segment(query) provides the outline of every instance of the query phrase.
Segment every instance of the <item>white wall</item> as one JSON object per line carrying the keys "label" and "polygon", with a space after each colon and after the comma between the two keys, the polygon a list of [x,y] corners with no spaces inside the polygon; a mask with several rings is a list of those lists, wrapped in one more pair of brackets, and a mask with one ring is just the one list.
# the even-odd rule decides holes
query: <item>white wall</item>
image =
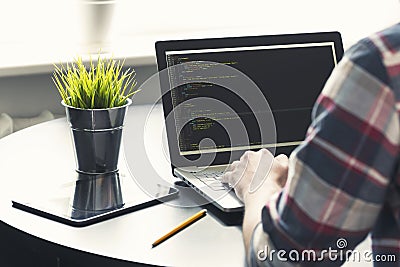
{"label": "white wall", "polygon": [[[38,115],[44,110],[48,110],[57,115],[64,114],[64,109],[60,103],[61,99],[51,79],[51,73],[44,73],[42,74],[37,74],[16,76],[4,77],[0,77],[0,113],[6,113],[13,118],[18,117],[33,117]],[[136,77],[138,84],[141,84],[157,71],[155,66],[142,66],[135,69],[137,74]],[[135,100],[134,104],[141,104],[148,103],[161,93],[156,90],[152,91],[142,92],[145,94]]]}
{"label": "white wall", "polygon": [[[400,4],[398,0],[337,0],[333,1],[319,0],[248,0],[244,1],[224,0],[206,0],[198,1],[176,0],[163,1],[155,0],[117,0],[115,15],[113,39],[116,44],[125,47],[124,51],[142,53],[139,47],[146,47],[145,53],[154,53],[154,41],[160,39],[175,38],[247,35],[338,30],[342,33],[345,49],[359,39],[400,20]],[[0,67],[7,62],[40,62],[45,58],[55,62],[60,60],[57,56],[73,52],[79,26],[77,22],[76,4],[81,0],[36,0],[20,0],[16,1],[0,0],[3,4],[0,13]],[[35,116],[45,109],[61,113],[58,97],[50,78],[50,73],[44,73],[17,77],[0,77],[0,113],[6,112],[14,116]],[[156,71],[156,67],[153,65],[145,67],[137,67],[139,82]],[[143,92],[143,94],[155,94],[159,92]]]}
{"label": "white wall", "polygon": [[[150,40],[145,47],[150,47],[153,40],[178,37],[195,37],[283,33],[337,30],[342,31],[345,48],[361,38],[400,20],[400,5],[399,0],[249,0],[242,1],[230,0],[204,0],[200,1],[186,0],[107,0],[116,2],[112,39],[118,50],[129,54],[136,50],[141,53],[144,40]],[[1,5],[0,14],[0,66],[6,62],[12,62],[21,57],[26,61],[33,62],[45,58],[57,62],[64,58],[64,54],[76,55],[80,50],[77,46],[84,28],[82,24],[82,15],[79,11],[82,6],[82,2],[95,0],[20,0],[16,1],[0,0]],[[153,53],[153,47],[142,52]]]}
{"label": "white wall", "polygon": [[[172,35],[176,32],[185,32],[188,36],[190,31],[198,31],[203,32],[211,29],[215,32],[224,35],[239,33],[244,35],[253,34],[285,33],[319,31],[338,30],[342,32],[344,41],[346,47],[363,37],[394,23],[400,21],[400,4],[398,0],[336,0],[332,1],[322,0],[247,0],[243,1],[227,0],[208,0],[196,1],[178,0],[160,1],[143,1],[121,0],[117,9],[117,23],[118,27],[117,36],[142,35]],[[132,18],[129,22],[124,19],[128,17]],[[159,8],[154,8],[154,2]]]}

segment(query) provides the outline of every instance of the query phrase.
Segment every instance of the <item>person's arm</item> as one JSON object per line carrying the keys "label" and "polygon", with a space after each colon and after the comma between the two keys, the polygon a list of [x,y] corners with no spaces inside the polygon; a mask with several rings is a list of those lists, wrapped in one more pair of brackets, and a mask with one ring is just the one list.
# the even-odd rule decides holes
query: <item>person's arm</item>
{"label": "person's arm", "polygon": [[[360,44],[349,53],[335,70],[318,100],[313,113],[313,122],[308,131],[306,139],[291,156],[289,162],[288,180],[284,189],[273,197],[265,188],[264,196],[267,201],[261,212],[258,197],[243,197],[245,204],[245,214],[243,232],[247,249],[251,251],[249,259],[252,265],[259,264],[273,265],[274,263],[287,264],[287,261],[259,257],[264,248],[282,250],[286,252],[312,250],[320,261],[307,263],[320,264],[323,259],[325,265],[337,265],[342,262],[330,260],[327,254],[321,253],[325,249],[352,249],[365,238],[375,223],[384,202],[387,190],[396,169],[399,145],[399,122],[394,94],[389,88],[386,74],[379,55],[376,51],[371,53],[370,44]],[[235,170],[235,166],[228,176],[232,181],[239,176],[231,175]],[[285,259],[293,262],[303,262],[304,260],[289,259],[287,253]],[[245,191],[243,182],[238,184],[240,191]],[[345,246],[340,248],[339,240],[345,242]],[[261,223],[257,225],[257,209]],[[251,232],[253,236],[250,242]]]}
{"label": "person's arm", "polygon": [[249,251],[252,234],[255,228],[261,221],[261,212],[260,212],[271,197],[273,195],[281,190],[278,186],[269,188],[265,186],[265,190],[259,190],[251,194],[246,194],[244,198],[245,208],[244,218],[242,227],[243,233],[243,237],[246,251]]}
{"label": "person's arm", "polygon": [[[249,251],[251,237],[256,225],[261,222],[260,212],[271,197],[275,194],[281,192],[282,186],[286,183],[288,167],[288,157],[282,154],[274,158],[268,173],[268,179],[263,179],[260,185],[254,184],[252,185],[256,187],[259,186],[259,188],[253,188],[256,190],[247,190],[243,195],[243,201],[245,204],[245,211],[243,223],[243,235],[246,251]],[[262,155],[260,157],[272,157],[269,151],[264,149],[249,155],[249,158],[258,156],[257,153]]]}

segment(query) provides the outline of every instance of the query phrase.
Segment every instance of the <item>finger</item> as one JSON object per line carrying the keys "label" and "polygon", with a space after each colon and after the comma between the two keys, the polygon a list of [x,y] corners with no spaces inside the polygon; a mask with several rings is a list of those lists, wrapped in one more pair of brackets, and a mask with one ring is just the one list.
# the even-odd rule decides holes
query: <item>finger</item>
{"label": "finger", "polygon": [[288,157],[284,154],[280,154],[274,158],[280,163],[286,166],[287,164],[288,166],[288,161],[289,161]]}
{"label": "finger", "polygon": [[247,161],[252,155],[253,154],[257,153],[256,152],[250,150],[246,151],[241,157],[240,159],[241,163],[243,161]]}
{"label": "finger", "polygon": [[268,154],[272,156],[273,156],[271,152],[267,149],[265,148],[261,148],[263,149],[258,150],[264,154]]}
{"label": "finger", "polygon": [[222,176],[220,180],[223,183],[230,183],[232,178],[232,171],[229,171],[225,172]]}
{"label": "finger", "polygon": [[247,154],[248,151],[246,151],[240,158],[240,162],[242,162],[246,160],[247,160],[248,156],[248,152]]}
{"label": "finger", "polygon": [[279,175],[276,180],[279,185],[283,187],[286,183],[288,174],[288,171],[289,161],[287,156],[283,154],[280,154],[275,158],[277,163],[279,163],[274,166],[275,168],[275,170]]}
{"label": "finger", "polygon": [[228,168],[228,171],[232,171],[235,170],[239,163],[239,161],[235,161],[231,163]]}
{"label": "finger", "polygon": [[269,161],[271,165],[274,158],[274,155],[267,149],[262,149],[258,151],[261,153],[262,157],[263,158],[265,162]]}

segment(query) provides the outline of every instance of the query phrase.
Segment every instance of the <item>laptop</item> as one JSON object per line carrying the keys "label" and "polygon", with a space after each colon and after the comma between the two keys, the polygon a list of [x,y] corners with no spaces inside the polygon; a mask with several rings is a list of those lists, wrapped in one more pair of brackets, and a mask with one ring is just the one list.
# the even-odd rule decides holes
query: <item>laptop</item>
{"label": "laptop", "polygon": [[[179,178],[224,212],[243,211],[243,204],[235,195],[231,187],[220,182],[220,178],[229,164],[240,157],[247,150],[257,150],[266,147],[276,154],[284,153],[288,155],[304,140],[307,129],[311,122],[311,112],[316,100],[332,71],[343,55],[343,47],[340,33],[336,32],[313,33],[221,38],[159,41],[155,44],[166,130],[173,175]],[[264,119],[263,127],[257,124]],[[244,132],[245,138],[240,137]],[[238,87],[233,89],[227,87]]]}

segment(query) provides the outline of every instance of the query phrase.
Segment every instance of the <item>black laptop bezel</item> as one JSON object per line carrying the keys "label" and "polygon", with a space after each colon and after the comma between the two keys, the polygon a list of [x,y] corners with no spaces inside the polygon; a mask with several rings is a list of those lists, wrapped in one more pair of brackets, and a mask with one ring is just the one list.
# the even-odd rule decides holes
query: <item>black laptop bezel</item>
{"label": "black laptop bezel", "polygon": [[[159,72],[167,68],[166,52],[171,51],[194,50],[203,49],[228,48],[241,47],[262,46],[288,44],[319,43],[326,42],[333,42],[334,44],[337,62],[339,62],[343,56],[344,52],[341,35],[339,32],[319,32],[315,33],[307,33],[257,36],[233,37],[195,39],[159,41],[155,43],[157,64]],[[179,167],[194,167],[187,164],[191,160],[197,159],[198,155],[188,155],[182,156],[179,151],[178,141],[175,124],[170,123],[168,124],[166,118],[173,110],[172,98],[169,92],[169,88],[168,75],[159,75],[162,98],[162,103],[171,162],[172,170],[174,174],[174,168]],[[230,160],[234,160],[240,158],[244,151],[239,151],[230,152],[217,152],[212,165],[220,165],[227,164]],[[276,154],[281,153],[289,154],[296,146],[290,147],[280,147],[276,148]]]}

